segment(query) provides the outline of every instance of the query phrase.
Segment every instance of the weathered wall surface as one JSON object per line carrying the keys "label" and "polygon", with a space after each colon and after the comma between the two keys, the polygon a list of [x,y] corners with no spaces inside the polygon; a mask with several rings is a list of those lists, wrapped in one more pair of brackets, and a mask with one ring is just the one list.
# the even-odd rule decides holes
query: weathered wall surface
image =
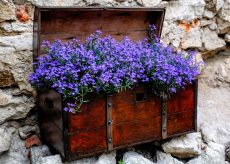
{"label": "weathered wall surface", "polygon": [[[152,0],[46,0],[0,0],[0,163],[13,163],[22,164],[29,163],[27,156],[27,151],[24,145],[25,139],[31,134],[40,132],[37,126],[36,118],[33,111],[35,107],[35,91],[30,85],[27,80],[29,74],[32,70],[32,43],[33,21],[34,5],[49,6],[97,6],[120,7],[151,7],[155,6],[162,7],[166,7],[166,15],[162,35],[162,39],[165,43],[173,45],[174,47],[186,50],[191,49],[198,51],[197,60],[204,60],[206,64],[202,74],[199,79],[198,118],[199,132],[174,140],[162,146],[166,153],[170,153],[175,157],[179,158],[197,157],[189,161],[185,160],[179,161],[170,155],[158,151],[156,155],[158,163],[203,163],[227,163],[225,157],[227,148],[230,144],[230,37],[230,0],[176,0],[172,1]],[[134,163],[133,160],[144,161],[141,163],[154,163],[140,155],[134,152],[127,152],[124,156],[125,163]],[[99,163],[109,161],[113,164],[115,153],[109,156],[101,156],[99,160],[93,159],[95,163]],[[185,146],[189,141],[190,145]]]}

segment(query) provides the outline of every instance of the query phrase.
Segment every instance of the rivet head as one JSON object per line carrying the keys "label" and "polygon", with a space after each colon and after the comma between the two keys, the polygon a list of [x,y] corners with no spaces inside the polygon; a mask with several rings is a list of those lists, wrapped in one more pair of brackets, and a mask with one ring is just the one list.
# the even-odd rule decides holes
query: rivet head
{"label": "rivet head", "polygon": [[108,125],[111,125],[113,121],[111,120],[109,120],[108,123]]}
{"label": "rivet head", "polygon": [[110,109],[112,107],[112,103],[109,103],[107,104]]}
{"label": "rivet head", "polygon": [[109,120],[108,123],[108,125],[111,125],[112,124],[112,120]]}
{"label": "rivet head", "polygon": [[110,137],[108,140],[109,143],[112,143],[112,139]]}

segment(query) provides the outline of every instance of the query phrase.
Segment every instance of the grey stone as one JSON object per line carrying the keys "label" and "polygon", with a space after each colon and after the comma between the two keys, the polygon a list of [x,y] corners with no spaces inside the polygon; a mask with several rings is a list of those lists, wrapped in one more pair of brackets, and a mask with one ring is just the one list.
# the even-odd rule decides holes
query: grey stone
{"label": "grey stone", "polygon": [[[205,96],[200,98],[201,99],[205,98],[203,102],[197,105],[201,105],[202,109],[205,108],[205,111],[209,114],[213,114],[218,113],[215,118],[211,117],[213,119],[217,119],[218,117],[217,116],[221,117],[221,118],[225,116],[220,113],[222,112],[228,115],[229,114],[224,112],[228,111],[229,106],[230,107],[225,99],[229,98],[229,94],[228,94],[224,92],[228,92],[228,88],[222,89],[221,87],[229,87],[230,79],[228,75],[230,72],[230,59],[229,54],[230,56],[230,51],[226,49],[226,51],[223,51],[217,54],[220,56],[216,56],[212,58],[207,59],[205,62],[206,63],[205,68],[202,74],[203,77],[205,77],[201,79],[210,86],[213,87],[218,87],[220,88],[214,89],[216,88],[207,88],[205,89],[209,89],[213,96],[209,96],[209,94],[203,91],[207,91],[206,90],[202,88],[203,92],[204,93],[205,93]],[[225,98],[223,96],[222,99],[217,98],[222,95],[221,92],[225,93]],[[214,104],[210,105],[207,104],[207,103],[212,100]],[[221,111],[217,110],[221,108]],[[216,112],[212,112],[213,109]],[[217,120],[220,122],[223,120]],[[213,101],[215,100],[219,100],[217,101]],[[204,87],[206,87],[205,84]],[[215,99],[212,98],[216,97],[215,98]],[[206,111],[211,111],[209,112]]]}
{"label": "grey stone", "polygon": [[73,6],[78,4],[81,0],[70,0],[66,1],[60,0],[31,0],[31,1],[34,5],[47,6]]}
{"label": "grey stone", "polygon": [[95,0],[71,0],[67,1],[59,0],[31,0],[31,1],[34,5],[47,6],[107,6],[105,7],[120,6],[118,5],[122,4],[122,6],[132,6],[133,4],[135,5],[134,1],[130,0],[116,0],[118,1],[112,0],[99,0],[101,1]]}
{"label": "grey stone", "polygon": [[200,26],[203,27],[204,26],[211,25],[213,22],[213,20],[209,20],[203,19],[200,21]]}
{"label": "grey stone", "polygon": [[12,1],[13,0],[1,0],[0,3],[0,22],[7,20],[14,20],[16,19],[15,12],[15,7]]}
{"label": "grey stone", "polygon": [[0,60],[0,79],[1,79],[0,83],[0,87],[9,87],[16,84],[12,73],[11,74],[11,70],[8,64],[2,63]]}
{"label": "grey stone", "polygon": [[166,10],[165,20],[175,20],[173,21],[179,20],[192,21],[197,18],[201,18],[203,14],[204,10],[205,4],[204,0],[195,0],[191,1],[185,0],[179,0],[177,1],[173,1],[168,3],[168,6]]}
{"label": "grey stone", "polygon": [[120,3],[127,1],[125,0],[114,0]]}
{"label": "grey stone", "polygon": [[225,160],[225,147],[224,145],[213,142],[209,142],[207,145],[207,147],[205,151],[205,154],[211,158],[216,160],[217,161],[224,162]]}
{"label": "grey stone", "polygon": [[206,29],[205,27],[202,35],[202,41],[204,45],[204,48],[209,51],[217,50],[219,49],[223,49],[226,45],[225,41],[221,38],[220,39],[215,31],[211,31],[210,29],[206,27]]}
{"label": "grey stone", "polygon": [[224,20],[228,22],[230,22],[230,0],[225,0],[225,2],[221,10],[220,11],[219,16]]}
{"label": "grey stone", "polygon": [[25,23],[23,22],[18,21],[10,23],[8,22],[2,22],[4,23],[0,24],[0,28],[7,32],[32,32],[33,30],[33,22],[31,21]]}
{"label": "grey stone", "polygon": [[[5,53],[1,55],[1,50],[0,52],[0,62],[1,62],[6,65],[10,68],[10,72],[13,76],[13,79],[18,86],[21,91],[24,92],[35,94],[35,90],[32,87],[28,82],[28,78],[30,74],[33,70],[32,59],[33,59],[32,54],[32,52],[28,50],[26,51],[13,52],[16,50],[12,50],[14,51],[10,53],[5,51]],[[1,45],[0,48],[1,49]]]}
{"label": "grey stone", "polygon": [[230,142],[230,125],[227,124],[223,126],[224,125],[216,122],[213,123],[205,123],[201,124],[200,129],[201,132],[203,137],[204,142],[209,143],[213,142],[219,144],[221,144],[227,146]]}
{"label": "grey stone", "polygon": [[162,41],[166,43],[166,44],[170,44],[170,42],[173,46],[178,48],[180,45],[182,39],[185,34],[185,30],[184,29],[179,27],[178,23],[169,21],[170,22],[165,21],[164,24],[162,32],[162,38],[161,36]]}
{"label": "grey stone", "polygon": [[114,152],[111,152],[107,154],[102,154],[95,163],[96,164],[116,164],[116,151],[112,151]]}
{"label": "grey stone", "polygon": [[205,152],[206,153],[204,153],[200,156],[191,160],[185,164],[199,164],[197,163],[202,164],[226,164],[225,157],[225,149],[224,145],[219,144],[210,142],[207,146]]}
{"label": "grey stone", "polygon": [[206,2],[205,7],[205,8],[209,10],[216,11],[214,9],[215,5],[215,1],[217,0],[205,0],[205,4]]}
{"label": "grey stone", "polygon": [[157,151],[156,155],[157,157],[157,164],[182,164],[184,163],[180,161],[175,158],[174,158],[169,154],[164,153],[160,151]]}
{"label": "grey stone", "polygon": [[181,48],[185,49],[190,48],[197,48],[202,47],[201,34],[198,28],[193,28],[187,33],[185,33],[184,37],[182,39],[181,44]]}
{"label": "grey stone", "polygon": [[34,106],[34,99],[25,95],[17,96],[12,96],[12,89],[3,89],[5,90],[0,90],[0,105],[1,109],[0,116],[0,124],[4,123],[5,121],[18,119],[25,118],[27,114]]}
{"label": "grey stone", "polygon": [[13,135],[11,143],[10,148],[7,152],[3,153],[0,157],[1,164],[29,164],[30,162],[28,158],[27,157],[27,150],[26,150],[24,141],[21,140],[16,132],[16,130],[15,128]]}
{"label": "grey stone", "polygon": [[89,6],[107,6],[111,7],[115,6],[116,3],[118,3],[113,0],[99,0],[101,1],[95,0],[85,0],[86,5]]}
{"label": "grey stone", "polygon": [[218,34],[225,34],[229,32],[230,30],[230,22],[225,21],[221,19],[217,19],[217,30]]}
{"label": "grey stone", "polygon": [[195,55],[195,61],[197,64],[198,62],[200,66],[199,69],[200,67],[200,72],[202,72],[202,71],[205,67],[205,63],[203,59],[203,57],[201,53],[197,52]]}
{"label": "grey stone", "polygon": [[[230,90],[228,80],[228,72],[230,72],[229,68],[230,56],[225,56],[217,55],[217,56],[205,60],[205,67],[202,74],[199,78],[198,103],[198,123],[199,131],[201,131],[204,142],[207,143],[206,149],[204,146],[203,149],[203,153],[199,156],[189,161],[188,164],[227,164],[224,159],[225,151],[225,145],[229,145],[229,139],[230,141],[229,133],[230,125],[229,121],[230,113],[230,105],[229,101],[230,97]],[[221,79],[224,83],[218,84]]]}
{"label": "grey stone", "polygon": [[126,164],[154,164],[153,162],[146,158],[142,156],[142,155],[132,151],[128,151],[130,152],[126,152],[123,157],[123,162]]}
{"label": "grey stone", "polygon": [[[31,127],[32,127],[32,130],[33,132],[37,132],[35,133],[37,134],[41,133],[39,131],[38,119],[36,114],[31,114],[30,116],[29,114],[23,122],[21,122],[21,128],[23,126],[28,127],[26,126]],[[31,129],[28,129],[28,132],[31,131]],[[18,93],[14,93],[12,94],[16,94]],[[35,130],[37,131],[34,131]]]}
{"label": "grey stone", "polygon": [[230,49],[228,47],[225,51],[221,51],[216,55],[225,56],[230,56]]}
{"label": "grey stone", "polygon": [[168,6],[168,2],[167,1],[163,1],[157,6],[159,7],[166,8]]}
{"label": "grey stone", "polygon": [[224,5],[224,0],[216,0],[216,4],[215,6],[217,13]]}
{"label": "grey stone", "polygon": [[69,162],[65,162],[65,164],[95,164],[97,161],[98,160],[94,157],[90,157],[92,158],[85,158],[78,160]]}
{"label": "grey stone", "polygon": [[205,10],[203,14],[203,17],[210,19],[214,18],[214,16],[215,16],[213,12],[209,10]]}
{"label": "grey stone", "polygon": [[40,164],[42,159],[42,157],[50,156],[51,154],[49,149],[46,145],[42,145],[40,146],[35,146],[31,147],[30,152],[30,156],[31,164]]}
{"label": "grey stone", "polygon": [[21,5],[25,4],[27,1],[28,0],[13,0],[14,4]]}
{"label": "grey stone", "polygon": [[12,132],[10,132],[6,129],[8,128],[0,128],[0,154],[1,154],[6,151],[9,150],[11,143],[12,136]]}
{"label": "grey stone", "polygon": [[212,30],[216,30],[218,26],[217,26],[216,22],[213,21],[209,26],[210,29]]}
{"label": "grey stone", "polygon": [[66,1],[60,0],[30,0],[34,5],[47,6],[81,6],[103,6],[107,7],[118,6],[124,7],[129,6],[138,6],[135,0],[99,0],[70,0]]}
{"label": "grey stone", "polygon": [[33,133],[37,131],[37,128],[34,126],[25,125],[25,126],[19,128],[18,131],[19,129],[19,134],[21,138],[21,139],[25,139]]}
{"label": "grey stone", "polygon": [[[229,120],[228,122],[230,115],[230,106],[229,102],[230,96],[230,91],[229,84],[225,84],[217,85],[218,84],[218,80],[212,79],[214,78],[212,74],[215,74],[215,72],[210,72],[206,70],[207,67],[207,61],[206,64],[205,68],[203,72],[205,73],[204,76],[206,76],[206,72],[210,74],[210,79],[206,79],[206,77],[199,77],[200,81],[199,80],[198,102],[198,123],[199,129],[203,128],[205,130],[203,130],[205,141],[210,141],[220,143],[226,143],[226,146],[227,145],[229,138],[228,130],[230,127]],[[215,68],[215,64],[213,67]],[[207,124],[205,125],[202,124]]]}
{"label": "grey stone", "polygon": [[[154,157],[153,155],[153,151],[154,153],[156,149],[157,151],[157,147],[154,147],[154,148],[151,146],[147,147],[143,147],[137,148],[135,150],[135,148],[132,150],[128,150],[130,151],[134,151],[146,158],[150,160],[151,161],[156,161],[155,155]],[[157,144],[155,141],[154,145],[156,143]],[[160,146],[159,144],[158,146]]]}
{"label": "grey stone", "polygon": [[147,7],[152,6],[156,6],[160,4],[162,0],[137,0],[138,3],[143,6]]}
{"label": "grey stone", "polygon": [[229,164],[225,162],[227,161],[218,161],[211,159],[204,155],[203,155],[199,157],[191,160],[185,164]]}
{"label": "grey stone", "polygon": [[171,141],[167,142],[166,143],[162,145],[162,147],[165,152],[170,154],[176,157],[181,158],[188,158],[195,157],[201,154],[202,152],[202,148],[203,144],[201,135],[198,131],[197,133],[193,133],[189,134],[176,138],[172,139]]}
{"label": "grey stone", "polygon": [[[12,36],[4,36],[0,37],[0,47],[13,48],[14,51],[31,50],[32,50],[32,33],[26,33],[24,34]],[[7,49],[4,51],[0,52],[0,54],[12,53],[11,52],[13,51],[8,51],[8,52],[6,51]]]}
{"label": "grey stone", "polygon": [[220,65],[218,69],[218,73],[219,77],[218,77],[220,81],[223,81],[230,82],[230,79],[228,75],[230,74],[228,74],[230,69],[229,68],[229,67],[224,66],[226,65]]}
{"label": "grey stone", "polygon": [[53,156],[41,157],[41,163],[39,164],[62,164],[62,161],[60,155],[51,155]]}
{"label": "grey stone", "polygon": [[225,40],[226,42],[230,42],[230,33],[225,35]]}
{"label": "grey stone", "polygon": [[11,53],[15,51],[15,48],[11,47],[0,46],[0,55],[6,54],[7,53]]}
{"label": "grey stone", "polygon": [[111,152],[106,154],[103,154],[98,157],[98,159],[95,157],[85,158],[78,160],[70,162],[65,162],[65,164],[116,164],[116,158],[115,160],[116,155],[116,151]]}

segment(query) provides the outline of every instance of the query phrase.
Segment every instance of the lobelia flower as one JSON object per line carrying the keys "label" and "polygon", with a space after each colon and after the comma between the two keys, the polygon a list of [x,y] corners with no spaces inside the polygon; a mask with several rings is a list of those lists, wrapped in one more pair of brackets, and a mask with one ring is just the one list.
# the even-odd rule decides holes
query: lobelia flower
{"label": "lobelia flower", "polygon": [[146,84],[152,87],[154,94],[164,98],[166,94],[168,97],[179,89],[183,89],[188,84],[192,82],[199,73],[199,65],[203,63],[194,64],[194,52],[188,53],[180,51],[174,51],[172,47],[163,45],[154,33],[156,29],[155,26],[150,26],[150,37],[134,43],[128,36],[124,37],[121,41],[117,41],[109,35],[101,37],[102,33],[101,31],[97,31],[86,38],[85,43],[75,39],[65,43],[59,40],[58,40],[51,44],[47,41],[44,41],[42,45],[42,54],[45,54],[37,58],[37,62],[35,63],[36,69],[34,73],[29,78],[30,83],[38,88],[43,87],[51,88],[57,91],[63,95],[65,99],[70,98],[74,98],[75,102],[66,104],[65,111],[73,112],[80,109],[80,107],[86,100],[87,95],[91,93],[98,93],[102,92],[107,94],[116,93],[124,90],[129,89],[141,84]]}

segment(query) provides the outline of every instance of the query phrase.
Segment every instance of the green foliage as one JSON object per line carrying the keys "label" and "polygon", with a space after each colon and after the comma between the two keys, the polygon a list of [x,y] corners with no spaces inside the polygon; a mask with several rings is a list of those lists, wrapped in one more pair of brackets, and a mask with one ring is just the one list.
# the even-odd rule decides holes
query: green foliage
{"label": "green foliage", "polygon": [[126,164],[121,160],[117,162],[119,163],[117,164]]}

